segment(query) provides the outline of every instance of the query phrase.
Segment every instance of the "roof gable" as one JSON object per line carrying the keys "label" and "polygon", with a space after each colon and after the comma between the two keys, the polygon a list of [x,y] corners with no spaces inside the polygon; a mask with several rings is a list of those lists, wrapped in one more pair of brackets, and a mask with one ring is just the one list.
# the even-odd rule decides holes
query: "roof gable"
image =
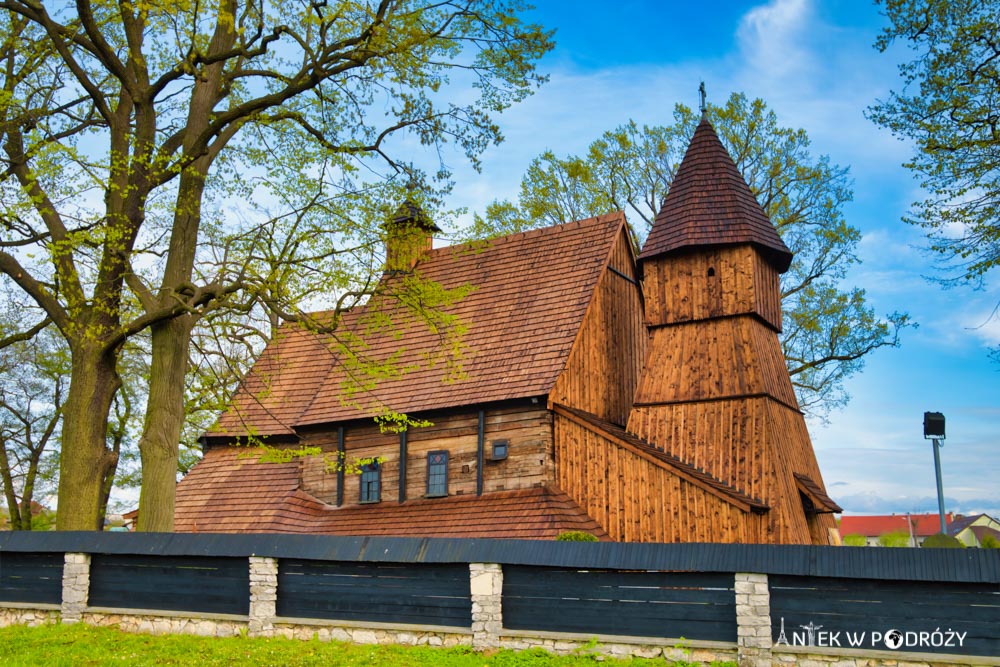
{"label": "roof gable", "polygon": [[[351,372],[340,362],[330,337],[285,325],[257,362],[210,436],[293,435],[297,427],[345,421],[376,415],[387,409],[397,412],[412,413],[548,394],[564,367],[614,243],[625,228],[623,212],[515,234],[489,241],[435,249],[416,265],[415,273],[448,289],[471,285],[474,291],[446,309],[468,327],[462,338],[461,372],[456,379],[453,366],[440,362],[441,337],[420,321],[403,322],[397,329],[364,336],[366,356],[374,360],[393,360],[397,367],[410,369],[402,375],[380,379],[374,388],[343,400],[343,389]],[[340,331],[362,335],[366,305],[343,316]],[[428,362],[438,356],[439,363]]]}
{"label": "roof gable", "polygon": [[697,127],[639,257],[640,262],[662,254],[698,247],[750,243],[760,248],[779,272],[785,272],[791,263],[792,255],[755,197],[710,123],[704,117]]}

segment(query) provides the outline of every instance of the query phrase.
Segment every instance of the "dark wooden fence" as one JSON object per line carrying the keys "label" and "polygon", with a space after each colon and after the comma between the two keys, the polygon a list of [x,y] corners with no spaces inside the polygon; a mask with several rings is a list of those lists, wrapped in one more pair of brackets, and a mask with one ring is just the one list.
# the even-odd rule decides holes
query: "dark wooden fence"
{"label": "dark wooden fence", "polygon": [[249,611],[249,579],[247,558],[190,556],[158,556],[127,554],[94,554],[91,560],[89,605],[95,607],[196,612],[246,615]]}
{"label": "dark wooden fence", "polygon": [[[0,533],[0,605],[61,604],[64,553],[91,554],[89,605],[95,607],[248,615],[250,555],[278,559],[277,613],[278,617],[431,625],[471,628],[470,563],[500,563],[503,571],[502,611],[504,629],[736,642],[735,573],[768,574],[773,639],[794,643],[810,626],[843,648],[887,650],[888,630],[900,631],[904,650],[982,656],[1000,656],[1000,551],[761,546],[757,545],[671,545],[260,535],[189,535],[98,533]],[[856,646],[849,637],[866,633]]]}
{"label": "dark wooden fence", "polygon": [[0,601],[20,603],[60,604],[62,597],[62,582],[64,558],[62,553],[5,552],[0,550]]}
{"label": "dark wooden fence", "polygon": [[289,559],[280,559],[279,564],[277,612],[281,617],[424,624],[469,628],[472,624],[469,567],[463,564],[352,563]]}
{"label": "dark wooden fence", "polygon": [[[812,625],[814,634],[824,632],[822,643],[847,648],[886,649],[901,641],[899,648],[912,651],[992,656],[1000,656],[1000,585],[980,583],[886,581],[850,578],[775,576],[769,577],[771,616],[776,639],[782,625],[786,626],[786,641],[801,644],[808,640],[808,632],[804,626]],[[893,629],[900,633],[895,641],[888,635]]]}
{"label": "dark wooden fence", "polygon": [[502,612],[505,627],[513,629],[556,631],[581,633],[681,638],[737,642],[737,633],[733,575],[709,573],[623,572],[618,571],[545,568],[526,566],[505,566],[504,570]]}

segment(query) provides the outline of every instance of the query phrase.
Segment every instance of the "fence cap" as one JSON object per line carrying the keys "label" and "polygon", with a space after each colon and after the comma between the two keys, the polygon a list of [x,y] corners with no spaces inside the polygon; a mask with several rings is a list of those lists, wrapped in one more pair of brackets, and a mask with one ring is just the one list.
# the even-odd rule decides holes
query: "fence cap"
{"label": "fence cap", "polygon": [[778,545],[591,543],[520,540],[413,538],[270,534],[216,534],[11,531],[0,534],[0,559],[4,552],[174,555],[220,557],[265,557],[316,560],[420,563],[491,563],[576,568],[708,572],[736,572],[863,579],[1000,583],[1000,550],[974,549],[899,549]]}

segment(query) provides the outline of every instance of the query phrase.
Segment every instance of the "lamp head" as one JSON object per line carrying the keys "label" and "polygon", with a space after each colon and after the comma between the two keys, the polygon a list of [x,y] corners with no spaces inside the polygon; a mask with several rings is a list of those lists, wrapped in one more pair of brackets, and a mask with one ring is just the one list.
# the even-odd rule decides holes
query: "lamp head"
{"label": "lamp head", "polygon": [[925,439],[945,439],[945,418],[943,414],[939,412],[925,412],[923,425],[924,427],[924,435]]}

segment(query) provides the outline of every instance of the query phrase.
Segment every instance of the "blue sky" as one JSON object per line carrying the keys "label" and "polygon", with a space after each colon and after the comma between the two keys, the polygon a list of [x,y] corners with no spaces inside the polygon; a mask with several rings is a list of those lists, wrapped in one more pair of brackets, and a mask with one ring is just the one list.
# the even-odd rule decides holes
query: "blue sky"
{"label": "blue sky", "polygon": [[557,48],[541,64],[552,79],[531,99],[504,113],[499,120],[507,141],[486,154],[481,175],[452,160],[458,184],[449,204],[482,211],[493,198],[516,198],[519,180],[532,158],[547,148],[559,155],[582,153],[593,139],[631,118],[641,124],[668,124],[677,101],[696,108],[698,82],[705,80],[710,102],[722,103],[735,91],[764,99],[783,125],[804,128],[813,142],[813,153],[829,155],[833,163],[851,167],[855,200],[844,209],[849,222],[862,230],[861,266],[851,272],[847,283],[865,288],[876,312],[908,311],[920,328],[904,332],[901,348],[876,351],[862,373],[849,381],[850,406],[830,415],[828,424],[809,424],[828,492],[850,513],[936,512],[936,496],[931,445],[922,438],[922,414],[927,410],[944,412],[949,436],[942,451],[946,510],[1000,515],[1000,366],[987,359],[988,347],[1000,344],[1000,322],[990,318],[997,301],[996,274],[985,290],[943,289],[926,278],[936,275],[920,231],[899,221],[912,202],[922,197],[917,181],[900,165],[910,156],[910,147],[864,119],[864,109],[899,85],[895,65],[909,53],[903,46],[881,55],[871,46],[884,21],[877,7],[862,0],[772,0],[768,2],[704,2],[536,0],[535,19],[557,31]]}

